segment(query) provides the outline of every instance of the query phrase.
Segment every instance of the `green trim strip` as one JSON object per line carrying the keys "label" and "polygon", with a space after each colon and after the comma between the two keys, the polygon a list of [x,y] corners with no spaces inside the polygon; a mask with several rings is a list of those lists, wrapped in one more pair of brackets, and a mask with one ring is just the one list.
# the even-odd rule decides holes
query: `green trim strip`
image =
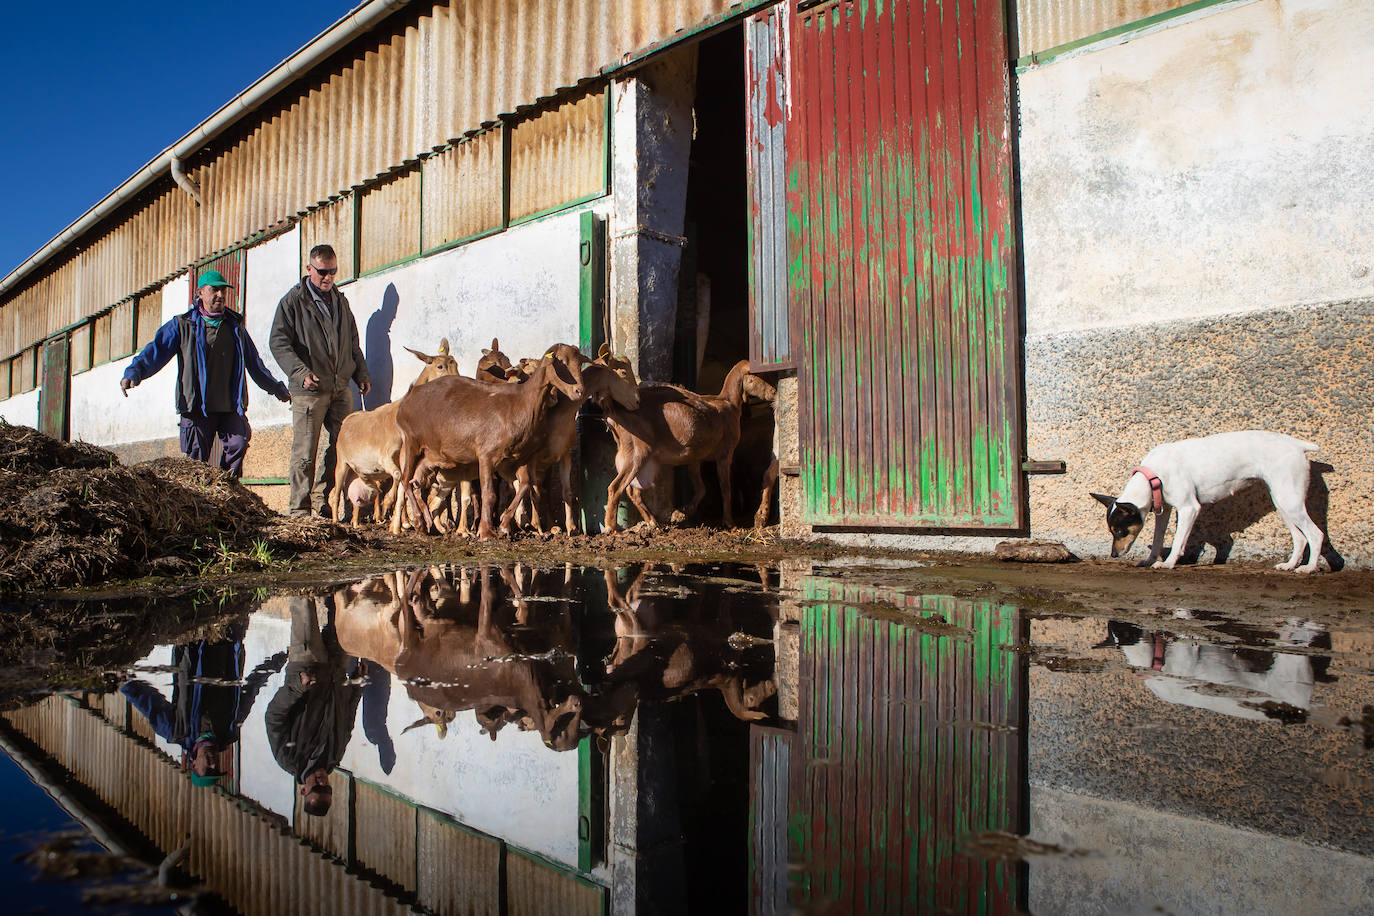
{"label": "green trim strip", "polygon": [[1129,39],[1172,20],[1214,7],[1227,8],[1250,4],[1257,0],[1195,0],[1175,9],[1159,13],[1024,56],[1016,60],[1015,69],[1018,74],[1034,67],[1046,65],[1088,46],[1118,38]]}
{"label": "green trim strip", "polygon": [[282,477],[264,477],[260,478],[241,478],[240,483],[245,486],[287,485],[290,482],[288,478]]}
{"label": "green trim strip", "polygon": [[508,228],[517,226],[537,220],[541,218],[569,210],[606,197],[606,192],[602,189],[588,195],[553,206],[518,218],[512,219],[508,222]]}
{"label": "green trim strip", "polygon": [[446,242],[421,252],[416,258],[420,258],[439,253],[482,239],[498,234],[505,230],[500,227],[492,227],[464,237]]}

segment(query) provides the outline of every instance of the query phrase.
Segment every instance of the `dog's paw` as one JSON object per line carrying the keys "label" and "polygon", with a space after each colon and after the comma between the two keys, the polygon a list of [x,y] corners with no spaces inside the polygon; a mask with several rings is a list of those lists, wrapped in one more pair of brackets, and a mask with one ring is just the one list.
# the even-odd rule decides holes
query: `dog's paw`
{"label": "dog's paw", "polygon": [[1165,560],[1158,560],[1151,564],[1152,568],[1159,569],[1167,568],[1171,568]]}
{"label": "dog's paw", "polygon": [[1283,562],[1285,563],[1276,564],[1274,569],[1281,571],[1291,571],[1296,568],[1297,564],[1293,562]]}

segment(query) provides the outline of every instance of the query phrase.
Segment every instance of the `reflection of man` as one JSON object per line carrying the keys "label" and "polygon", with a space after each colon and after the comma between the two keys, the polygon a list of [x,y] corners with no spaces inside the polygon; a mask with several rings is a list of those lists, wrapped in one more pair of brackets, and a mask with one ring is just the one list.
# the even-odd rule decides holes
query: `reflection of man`
{"label": "reflection of man", "polygon": [[158,736],[183,748],[181,765],[191,771],[194,786],[214,785],[224,774],[225,755],[240,735],[240,730],[262,685],[287,659],[281,652],[258,665],[246,681],[241,681],[244,662],[244,625],[236,624],[224,640],[173,646],[172,663],[176,670],[171,703],[154,686],[140,679],[131,680],[120,690],[149,722]]}
{"label": "reflection of man", "polygon": [[289,599],[292,618],[290,647],[284,683],[270,703],[264,718],[271,751],[280,766],[295,777],[304,798],[303,809],[308,815],[323,816],[328,812],[333,801],[329,775],[339,763],[349,742],[363,688],[354,674],[364,673],[361,661],[346,655],[338,643],[332,619],[320,630],[316,598],[301,597]]}
{"label": "reflection of man", "polygon": [[[280,300],[269,339],[272,353],[288,376],[293,405],[293,443],[290,470],[289,510],[292,515],[309,516],[314,501],[316,510],[326,513],[328,489],[333,481],[336,439],[343,420],[354,408],[348,382],[353,379],[363,396],[370,390],[370,379],[361,348],[356,324],[346,297],[333,286],[338,267],[335,251],[328,245],[316,245],[309,253],[306,276]],[[322,428],[327,434],[326,446],[317,466],[316,457]]]}

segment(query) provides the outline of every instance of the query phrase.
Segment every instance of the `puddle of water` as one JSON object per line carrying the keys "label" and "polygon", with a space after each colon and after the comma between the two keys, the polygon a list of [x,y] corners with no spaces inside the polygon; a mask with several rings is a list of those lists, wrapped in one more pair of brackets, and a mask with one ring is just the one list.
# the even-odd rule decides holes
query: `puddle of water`
{"label": "puddle of water", "polygon": [[[173,876],[208,888],[239,912],[466,911],[486,909],[606,912],[1374,912],[1374,630],[1364,624],[1322,625],[1299,616],[1240,622],[1198,608],[1129,616],[1039,615],[991,595],[972,599],[883,586],[883,569],[832,576],[809,569],[682,565],[612,569],[487,566],[403,569],[302,594],[254,596],[247,615],[209,625],[176,644],[138,646],[117,691],[72,691],[9,710],[0,723],[9,756],[83,802],[74,820],[116,842],[146,870],[187,842]],[[18,803],[0,815],[4,835],[63,828]]]}

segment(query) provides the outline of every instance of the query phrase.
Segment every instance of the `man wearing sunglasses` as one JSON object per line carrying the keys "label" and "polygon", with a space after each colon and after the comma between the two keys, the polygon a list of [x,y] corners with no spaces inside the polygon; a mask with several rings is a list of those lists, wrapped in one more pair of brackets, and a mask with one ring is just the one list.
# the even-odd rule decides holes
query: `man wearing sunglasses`
{"label": "man wearing sunglasses", "polygon": [[[269,343],[279,365],[288,374],[293,416],[293,442],[290,472],[289,512],[294,516],[310,516],[313,506],[322,514],[328,513],[328,490],[333,481],[336,439],[343,420],[354,408],[349,382],[354,381],[364,396],[370,388],[370,379],[360,345],[356,323],[346,298],[334,285],[339,263],[331,245],[319,244],[310,250],[305,277],[279,301]],[[322,428],[328,436],[322,457],[316,461]]]}

